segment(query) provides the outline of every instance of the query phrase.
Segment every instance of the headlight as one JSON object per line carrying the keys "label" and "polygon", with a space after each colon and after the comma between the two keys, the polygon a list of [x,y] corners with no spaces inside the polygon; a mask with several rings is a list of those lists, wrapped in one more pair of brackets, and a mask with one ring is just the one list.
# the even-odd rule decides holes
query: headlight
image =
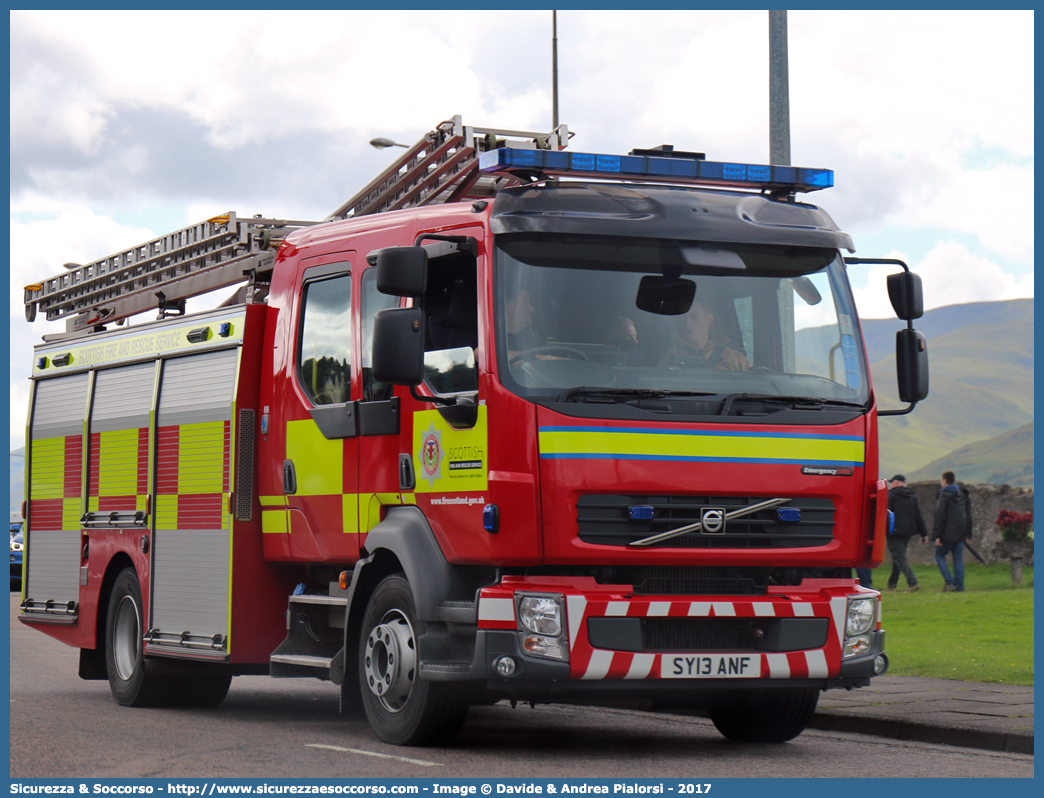
{"label": "headlight", "polygon": [[552,597],[527,596],[522,598],[519,604],[519,620],[525,629],[538,635],[557,636],[562,632],[562,605]]}
{"label": "headlight", "polygon": [[866,598],[849,598],[846,628],[846,635],[851,636],[862,635],[870,630],[875,620],[877,598],[873,597]]}

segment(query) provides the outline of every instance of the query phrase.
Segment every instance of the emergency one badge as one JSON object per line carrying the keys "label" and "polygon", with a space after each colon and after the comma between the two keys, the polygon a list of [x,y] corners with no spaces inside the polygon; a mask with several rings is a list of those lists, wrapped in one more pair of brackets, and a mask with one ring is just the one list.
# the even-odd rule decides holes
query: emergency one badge
{"label": "emergency one badge", "polygon": [[442,430],[436,430],[432,420],[427,431],[422,434],[421,445],[418,455],[420,463],[421,477],[429,482],[429,486],[433,488],[436,480],[441,479],[441,467],[444,456],[444,451],[441,445]]}

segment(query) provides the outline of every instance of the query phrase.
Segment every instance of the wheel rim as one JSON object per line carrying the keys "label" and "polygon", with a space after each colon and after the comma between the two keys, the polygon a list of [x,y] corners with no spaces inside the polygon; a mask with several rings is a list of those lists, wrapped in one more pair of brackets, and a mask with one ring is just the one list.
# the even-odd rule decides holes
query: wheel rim
{"label": "wheel rim", "polygon": [[137,605],[131,596],[124,596],[117,609],[114,625],[112,646],[114,663],[119,677],[125,681],[132,677],[138,660],[140,640],[140,626]]}
{"label": "wheel rim", "polygon": [[416,663],[416,649],[413,631],[408,619],[399,610],[392,610],[382,618],[381,623],[372,629],[368,636],[365,649],[364,668],[367,686],[387,711],[395,713],[401,711],[409,699],[414,682]]}

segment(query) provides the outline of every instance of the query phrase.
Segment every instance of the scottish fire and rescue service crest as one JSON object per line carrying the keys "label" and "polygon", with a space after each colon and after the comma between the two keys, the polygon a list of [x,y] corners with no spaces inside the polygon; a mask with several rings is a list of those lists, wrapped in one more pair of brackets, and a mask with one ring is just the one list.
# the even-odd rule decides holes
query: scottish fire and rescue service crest
{"label": "scottish fire and rescue service crest", "polygon": [[420,462],[421,478],[426,479],[433,488],[435,481],[442,478],[441,467],[445,455],[441,441],[442,430],[435,430],[434,422],[431,422],[427,431],[423,433],[418,457]]}

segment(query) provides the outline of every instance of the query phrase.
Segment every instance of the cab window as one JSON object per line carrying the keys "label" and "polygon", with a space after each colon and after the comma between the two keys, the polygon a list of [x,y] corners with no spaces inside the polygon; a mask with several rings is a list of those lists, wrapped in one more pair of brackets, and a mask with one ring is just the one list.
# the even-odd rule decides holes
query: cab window
{"label": "cab window", "polygon": [[299,364],[299,381],[308,398],[316,405],[343,403],[349,401],[351,382],[350,368],[351,360],[351,279],[349,273],[305,283],[301,321]]}

